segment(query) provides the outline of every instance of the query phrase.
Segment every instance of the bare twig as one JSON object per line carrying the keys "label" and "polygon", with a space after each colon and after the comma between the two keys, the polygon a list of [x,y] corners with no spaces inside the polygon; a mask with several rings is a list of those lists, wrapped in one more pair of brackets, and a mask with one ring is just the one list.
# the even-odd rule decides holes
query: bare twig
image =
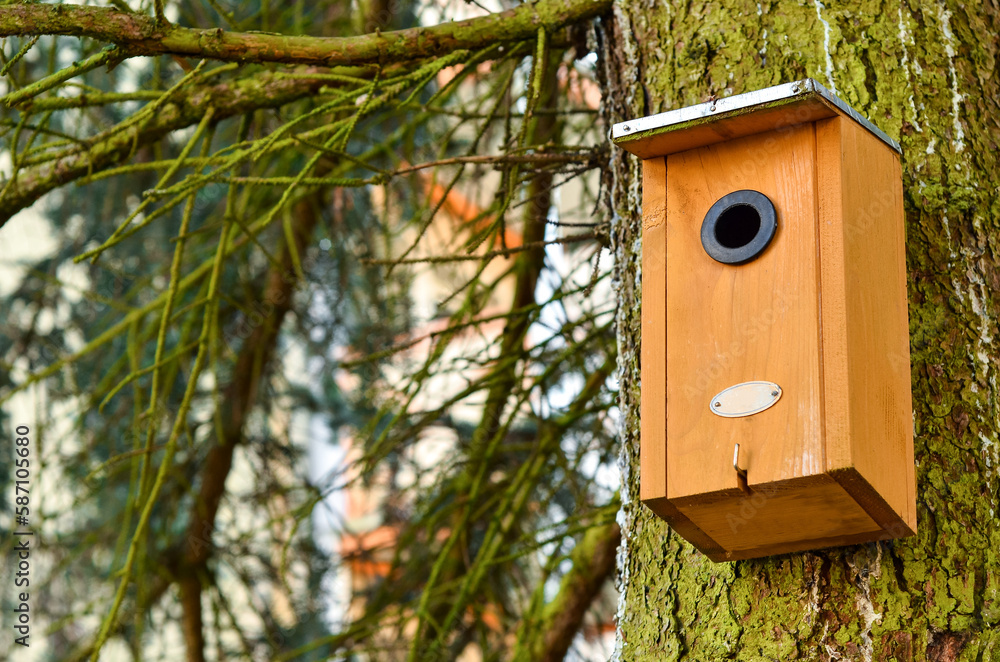
{"label": "bare twig", "polygon": [[564,153],[510,154],[455,157],[417,164],[396,170],[393,174],[398,175],[430,168],[451,165],[472,163],[479,164],[529,163],[539,165],[567,163],[587,163],[593,158],[593,153],[585,153],[568,154]]}
{"label": "bare twig", "polygon": [[550,245],[569,244],[599,239],[602,235],[596,232],[591,232],[545,241],[543,240],[525,243],[519,246],[495,250],[480,254],[449,256],[430,256],[422,258],[409,258],[397,260],[389,259],[362,259],[363,263],[371,265],[386,265],[413,264],[423,263],[434,264],[463,261],[474,261],[487,260],[499,257],[507,257],[512,254],[526,251],[530,251]]}

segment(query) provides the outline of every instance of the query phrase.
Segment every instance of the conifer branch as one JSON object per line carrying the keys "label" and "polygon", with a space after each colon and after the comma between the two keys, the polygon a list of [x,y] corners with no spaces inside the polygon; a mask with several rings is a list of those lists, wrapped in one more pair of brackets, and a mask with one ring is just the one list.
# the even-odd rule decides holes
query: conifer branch
{"label": "conifer branch", "polygon": [[573,549],[569,556],[573,566],[562,579],[558,593],[554,599],[543,607],[538,623],[524,622],[526,632],[519,633],[517,650],[514,655],[514,660],[530,660],[534,662],[558,662],[564,659],[583,622],[586,613],[597,599],[606,581],[614,575],[616,554],[621,538],[621,531],[618,523],[613,521],[603,525],[588,528],[582,539]]}
{"label": "conifer branch", "polygon": [[279,74],[262,73],[249,77],[207,86],[198,85],[178,92],[175,97],[143,125],[131,131],[121,132],[90,144],[87,148],[16,172],[0,197],[0,228],[15,213],[32,204],[43,195],[56,188],[120,162],[137,147],[155,142],[171,132],[197,123],[210,106],[218,109],[213,117],[216,121],[261,108],[279,107],[313,93],[322,86],[323,81],[304,79],[286,79]]}

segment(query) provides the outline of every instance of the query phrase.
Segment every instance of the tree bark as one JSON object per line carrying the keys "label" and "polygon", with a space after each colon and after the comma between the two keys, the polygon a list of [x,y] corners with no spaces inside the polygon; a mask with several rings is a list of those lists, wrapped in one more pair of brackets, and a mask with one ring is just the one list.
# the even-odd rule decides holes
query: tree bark
{"label": "tree bark", "polygon": [[819,2],[632,3],[619,0],[599,33],[604,42],[606,117],[611,123],[810,76],[829,87],[902,144],[919,532],[914,538],[715,565],[680,538],[638,500],[640,293],[640,181],[638,160],[622,152],[612,162],[613,245],[617,273],[620,398],[624,425],[621,456],[623,545],[619,571],[622,597],[616,658],[623,660],[1000,660],[1000,529],[997,525],[1000,457],[1000,384],[997,361],[998,287],[998,154],[1000,85],[996,70],[1000,10],[996,3],[850,3],[828,8]]}

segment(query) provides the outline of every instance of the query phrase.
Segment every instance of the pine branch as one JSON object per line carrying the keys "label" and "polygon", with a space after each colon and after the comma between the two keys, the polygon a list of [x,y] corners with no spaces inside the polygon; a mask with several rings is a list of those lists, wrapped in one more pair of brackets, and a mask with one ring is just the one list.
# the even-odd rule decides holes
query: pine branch
{"label": "pine branch", "polygon": [[229,386],[221,396],[221,437],[210,449],[202,471],[202,480],[198,497],[189,517],[188,543],[183,564],[188,567],[197,567],[205,563],[211,554],[211,533],[214,529],[217,512],[225,492],[225,483],[232,466],[234,449],[243,441],[246,419],[257,403],[257,395],[267,375],[267,367],[273,358],[280,328],[287,313],[291,310],[294,291],[299,282],[294,276],[293,255],[303,253],[319,220],[311,198],[306,197],[296,205],[295,214],[294,243],[287,243],[279,266],[271,268],[261,300],[272,308],[262,323],[255,327],[240,349]]}
{"label": "pine branch", "polygon": [[292,307],[292,299],[299,280],[293,276],[294,256],[304,251],[319,220],[313,201],[321,193],[316,193],[312,199],[308,197],[297,203],[292,241],[287,243],[280,264],[269,271],[262,300],[272,308],[262,323],[256,327],[241,347],[234,369],[233,378],[221,398],[221,436],[209,451],[201,471],[201,481],[198,497],[190,511],[185,548],[180,550],[181,558],[169,558],[168,565],[180,564],[178,570],[184,616],[184,628],[189,662],[204,662],[204,640],[201,628],[201,573],[207,571],[206,565],[213,552],[212,537],[219,508],[226,493],[226,481],[232,469],[235,450],[244,439],[246,420],[257,403],[257,395],[269,375],[268,366],[274,355],[282,323]]}
{"label": "pine branch", "polygon": [[33,97],[62,83],[75,77],[105,65],[111,66],[120,60],[120,55],[114,47],[107,47],[81,62],[75,62],[69,66],[56,72],[49,76],[8,94],[0,99],[0,103],[9,106],[14,106],[26,99]]}
{"label": "pine branch", "polygon": [[179,584],[180,600],[182,608],[182,630],[184,635],[187,658],[187,662],[205,662],[204,650],[205,642],[201,600],[202,590],[200,579],[195,573],[181,578]]}
{"label": "pine branch", "polygon": [[591,163],[595,158],[596,150],[577,153],[546,153],[542,152],[530,154],[506,154],[452,157],[403,167],[393,172],[392,175],[400,175],[420,170],[458,164],[493,164],[522,163],[540,166],[553,164],[576,163]]}
{"label": "pine branch", "polygon": [[0,36],[59,35],[86,37],[117,45],[126,56],[175,55],[239,62],[273,62],[330,66],[343,64],[384,63],[437,56],[461,49],[474,49],[494,43],[532,39],[540,28],[551,31],[601,15],[611,8],[611,0],[539,0],[513,9],[463,21],[444,23],[436,26],[375,33],[351,37],[312,37],[250,32],[227,32],[220,28],[204,30],[170,25],[143,14],[119,11],[113,8],[43,4],[19,4],[0,7]]}
{"label": "pine branch", "polygon": [[581,625],[587,611],[599,595],[606,580],[614,574],[617,550],[621,537],[621,529],[615,521],[605,525],[588,529],[580,543],[575,546],[570,555],[572,569],[563,576],[558,594],[544,609],[539,623],[524,623],[532,636],[523,633],[519,635],[515,660],[530,660],[534,662],[558,662],[564,659]]}
{"label": "pine branch", "polygon": [[[0,228],[14,214],[32,204],[46,193],[65,184],[118,163],[138,147],[156,142],[173,131],[198,123],[209,107],[215,108],[214,122],[262,108],[276,108],[309,95],[324,85],[324,81],[285,77],[279,74],[263,73],[214,85],[201,85],[180,91],[141,127],[113,134],[82,149],[53,160],[17,171],[0,198]],[[1,7],[0,15],[8,7]]]}
{"label": "pine branch", "polygon": [[[462,582],[460,598],[452,604],[432,602],[439,584],[452,579],[457,572],[455,548],[472,515],[471,507],[457,514],[457,521],[431,572],[422,594],[417,612],[420,616],[407,659],[411,662],[430,649],[436,655],[471,591],[470,577]],[[553,173],[547,170],[538,170],[533,174],[526,192],[528,206],[524,209],[522,238],[525,245],[536,246],[519,254],[513,268],[515,284],[511,310],[532,310],[531,306],[536,303],[536,287],[545,263],[544,235],[550,207]],[[479,423],[471,438],[473,462],[477,467],[468,498],[472,504],[479,498],[491,457],[503,437],[504,421],[518,378],[516,361],[499,361],[494,367]],[[536,77],[529,95],[533,98],[528,107],[554,105],[555,81],[559,57],[551,57],[540,48],[535,57]],[[531,312],[518,315],[511,314],[501,335],[499,357],[516,357],[523,352],[524,341],[531,323]],[[534,144],[557,140],[560,128],[556,115],[546,115],[534,121],[526,114],[524,121],[532,124],[524,133],[525,144]],[[508,176],[517,180],[516,170]],[[483,559],[477,556],[477,569]],[[501,225],[498,233],[502,236],[504,231]]]}

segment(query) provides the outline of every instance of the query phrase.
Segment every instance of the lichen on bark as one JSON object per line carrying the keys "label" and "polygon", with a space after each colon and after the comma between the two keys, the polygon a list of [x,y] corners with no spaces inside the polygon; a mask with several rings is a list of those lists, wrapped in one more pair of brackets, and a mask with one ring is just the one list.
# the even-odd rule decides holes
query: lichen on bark
{"label": "lichen on bark", "polygon": [[1000,184],[997,157],[1000,138],[1000,78],[997,73],[1000,10],[995,3],[979,4],[857,1],[848,3],[725,0],[715,3],[617,1],[612,17],[602,22],[607,121],[619,121],[811,76],[830,88],[902,144],[919,532],[915,538],[716,565],[689,546],[638,501],[638,445],[640,277],[639,171],[636,159],[620,151],[613,160],[611,195],[618,303],[619,368],[622,420],[622,549],[619,556],[622,599],[616,657],[622,660],[1000,660],[1000,384],[998,380],[998,325]]}

